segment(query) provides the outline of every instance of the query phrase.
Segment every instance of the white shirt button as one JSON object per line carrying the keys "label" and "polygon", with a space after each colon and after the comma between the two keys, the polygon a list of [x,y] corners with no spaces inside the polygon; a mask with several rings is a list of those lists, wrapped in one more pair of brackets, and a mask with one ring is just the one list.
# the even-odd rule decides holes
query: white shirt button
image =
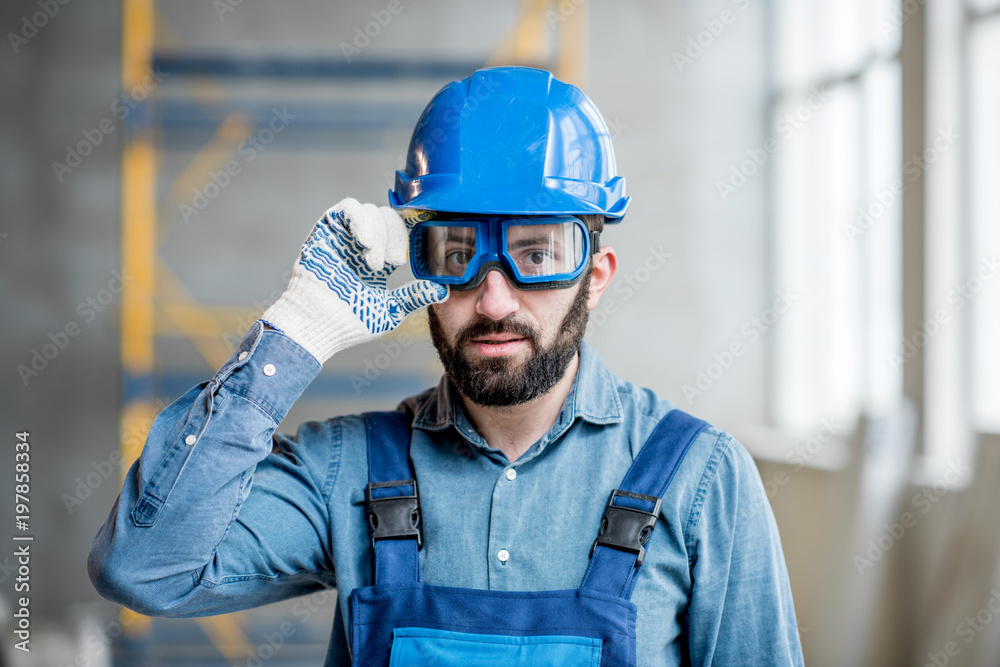
{"label": "white shirt button", "polygon": [[238,361],[242,361],[246,359],[248,355],[248,351],[242,351],[238,356]]}
{"label": "white shirt button", "polygon": [[497,555],[498,559],[502,562],[507,562],[509,558],[509,554],[507,550],[501,549]]}
{"label": "white shirt button", "polygon": [[276,372],[276,367],[272,364],[268,364],[263,367],[263,373],[267,376],[273,376]]}
{"label": "white shirt button", "polygon": [[506,478],[511,481],[515,480],[517,476],[517,471],[513,468],[508,468],[505,473]]}
{"label": "white shirt button", "polygon": [[185,438],[185,443],[187,446],[191,446],[195,444],[197,442],[197,438],[195,435],[191,434]]}

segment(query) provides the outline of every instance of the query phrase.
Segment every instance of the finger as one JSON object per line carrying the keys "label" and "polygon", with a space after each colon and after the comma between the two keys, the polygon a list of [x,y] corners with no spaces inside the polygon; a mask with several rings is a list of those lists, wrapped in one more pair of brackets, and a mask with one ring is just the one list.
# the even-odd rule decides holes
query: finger
{"label": "finger", "polygon": [[362,206],[356,199],[350,198],[345,198],[326,211],[324,217],[329,219],[334,223],[339,223],[341,228],[350,231],[352,219],[360,217],[362,213]]}
{"label": "finger", "polygon": [[448,299],[450,293],[448,287],[428,280],[414,280],[390,292],[389,298],[396,302],[405,317],[420,309],[430,305],[443,302]]}
{"label": "finger", "polygon": [[385,254],[385,263],[394,267],[401,265],[406,262],[408,245],[408,231],[406,225],[397,212],[388,207],[380,207],[379,210],[383,217],[387,235]]}
{"label": "finger", "polygon": [[386,238],[387,234],[385,221],[375,205],[371,204],[363,204],[356,220],[352,220],[352,231],[355,238],[364,249],[364,255],[365,261],[372,270],[377,271],[384,269],[385,258]]}

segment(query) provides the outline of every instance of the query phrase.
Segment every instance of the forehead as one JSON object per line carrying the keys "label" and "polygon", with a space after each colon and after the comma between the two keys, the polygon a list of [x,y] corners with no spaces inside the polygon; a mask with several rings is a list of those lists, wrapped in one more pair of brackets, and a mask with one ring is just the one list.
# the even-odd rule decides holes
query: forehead
{"label": "forehead", "polygon": [[[576,228],[576,224],[562,216],[564,220],[548,223],[543,220],[551,220],[554,216],[524,217],[501,217],[489,218],[455,214],[436,216],[431,220],[442,222],[451,222],[456,223],[451,225],[431,226],[427,228],[429,233],[450,238],[474,235],[477,230],[493,232],[493,226],[479,226],[474,223],[494,220],[507,222],[507,235],[521,237],[528,236],[565,234]],[[468,225],[460,224],[467,221]]]}
{"label": "forehead", "polygon": [[553,224],[539,224],[512,226],[507,229],[507,246],[530,243],[542,243],[548,245],[568,243],[572,242],[570,235],[575,234],[579,237],[579,229],[571,223],[557,223]]}

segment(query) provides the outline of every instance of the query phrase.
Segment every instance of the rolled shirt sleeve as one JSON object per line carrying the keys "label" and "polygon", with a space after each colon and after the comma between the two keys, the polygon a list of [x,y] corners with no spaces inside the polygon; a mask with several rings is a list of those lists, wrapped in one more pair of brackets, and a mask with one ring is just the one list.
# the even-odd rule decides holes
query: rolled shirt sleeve
{"label": "rolled shirt sleeve", "polygon": [[337,462],[336,444],[324,423],[304,423],[295,439],[272,434],[289,409],[319,372],[320,364],[306,351],[278,331],[265,330],[260,322],[254,324],[239,348],[211,380],[195,387],[160,413],[153,424],[141,456],[129,469],[120,495],[94,541],[88,559],[88,573],[97,590],[108,599],[145,614],[169,616],[198,616],[244,609],[334,585],[327,500]]}

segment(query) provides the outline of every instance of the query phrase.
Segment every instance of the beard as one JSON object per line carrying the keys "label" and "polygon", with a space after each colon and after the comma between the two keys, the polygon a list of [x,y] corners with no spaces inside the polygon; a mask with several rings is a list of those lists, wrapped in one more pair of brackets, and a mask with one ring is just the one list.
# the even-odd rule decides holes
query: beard
{"label": "beard", "polygon": [[[578,285],[579,289],[569,309],[558,328],[555,340],[546,348],[539,343],[540,333],[528,324],[517,320],[514,313],[497,321],[480,315],[456,334],[454,345],[450,345],[432,305],[428,311],[431,336],[448,378],[465,398],[481,406],[498,407],[523,404],[545,393],[562,379],[569,364],[579,350],[589,316],[587,305],[591,275],[589,269]],[[462,351],[470,342],[479,337],[498,334],[512,334],[527,339],[531,350],[529,358],[521,364],[505,357],[484,357],[473,361]]]}

